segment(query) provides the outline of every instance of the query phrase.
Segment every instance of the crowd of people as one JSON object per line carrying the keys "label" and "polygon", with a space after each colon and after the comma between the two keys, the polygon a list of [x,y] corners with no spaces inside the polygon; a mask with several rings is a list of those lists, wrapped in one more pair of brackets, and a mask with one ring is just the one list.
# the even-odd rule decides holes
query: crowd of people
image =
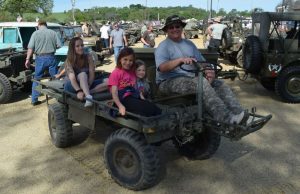
{"label": "crowd of people", "polygon": [[[136,59],[133,49],[128,47],[124,30],[120,28],[118,23],[113,23],[113,29],[111,30],[110,23],[106,23],[100,29],[105,46],[114,50],[115,64],[117,65],[108,78],[99,79],[95,79],[95,66],[92,58],[89,54],[84,52],[83,40],[79,37],[75,37],[70,40],[67,57],[64,66],[64,70],[66,76],[64,87],[65,91],[76,94],[77,98],[82,101],[85,100],[84,107],[89,107],[93,105],[92,98],[92,94],[102,92],[107,90],[111,92],[113,101],[118,110],[121,115],[125,115],[127,111],[144,116],[152,116],[161,114],[162,110],[149,100],[151,92],[146,73],[146,65],[143,61]],[[186,24],[178,15],[174,15],[167,18],[163,30],[167,36],[155,49],[156,76],[156,82],[159,91],[163,94],[183,94],[197,91],[197,77],[192,73],[185,70],[190,70],[194,69],[193,64],[198,61],[206,61],[193,42],[182,37],[183,30]],[[203,102],[205,110],[216,120],[239,124],[243,122],[247,119],[247,113],[242,107],[229,87],[223,81],[216,79],[214,70],[209,69],[205,71],[206,78],[203,82]],[[48,68],[50,73],[51,77],[57,77],[55,66],[56,63],[54,55],[55,50],[61,46],[56,33],[48,29],[46,22],[39,21],[39,30],[32,34],[28,47],[27,59],[25,65],[29,68],[29,59],[34,52],[37,55],[35,68],[35,79],[41,78],[43,71]],[[220,44],[220,31],[225,27],[215,20],[213,24],[208,28],[208,32],[211,36],[209,46],[214,47]],[[152,24],[147,24],[142,36],[141,41],[145,48],[155,47],[155,43]],[[34,89],[38,83],[34,82],[32,88],[32,104],[36,105],[40,103],[37,99],[39,93]]]}

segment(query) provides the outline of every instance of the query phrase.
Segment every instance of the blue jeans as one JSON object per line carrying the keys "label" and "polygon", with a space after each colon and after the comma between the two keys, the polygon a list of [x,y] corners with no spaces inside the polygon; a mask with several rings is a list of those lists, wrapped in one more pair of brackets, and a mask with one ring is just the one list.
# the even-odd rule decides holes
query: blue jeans
{"label": "blue jeans", "polygon": [[117,64],[117,60],[120,50],[121,50],[125,47],[123,46],[116,46],[118,47],[114,47],[114,54],[115,60],[115,64]]}
{"label": "blue jeans", "polygon": [[143,48],[152,48],[148,45],[145,45],[144,43]]}
{"label": "blue jeans", "polygon": [[101,39],[103,42],[103,46],[104,48],[108,48],[109,46],[109,39],[101,38]]}
{"label": "blue jeans", "polygon": [[[44,55],[40,56],[37,56],[35,60],[35,68],[34,79],[36,80],[40,80],[44,75],[45,70],[48,69],[50,76],[53,77],[57,74],[57,64],[56,59],[54,55]],[[34,103],[38,101],[38,97],[40,94],[40,92],[36,91],[34,88],[39,85],[37,82],[33,82],[32,85],[32,91],[31,102]]]}
{"label": "blue jeans", "polygon": [[[64,91],[71,92],[69,93],[73,93],[75,94],[76,92],[72,85],[70,80],[68,78],[64,84]],[[103,79],[97,79],[96,81],[95,79],[90,87],[90,89],[92,89],[98,85],[102,83],[103,83]]]}

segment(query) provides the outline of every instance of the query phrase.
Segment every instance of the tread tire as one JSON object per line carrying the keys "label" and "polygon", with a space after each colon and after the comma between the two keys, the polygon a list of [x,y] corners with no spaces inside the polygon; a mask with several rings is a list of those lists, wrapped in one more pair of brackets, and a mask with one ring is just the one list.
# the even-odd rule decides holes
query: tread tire
{"label": "tread tire", "polygon": [[10,82],[6,76],[4,74],[0,73],[0,104],[8,102],[11,99],[12,95],[12,87]]}
{"label": "tread tire", "polygon": [[174,141],[175,146],[180,154],[185,156],[191,159],[202,160],[210,158],[216,152],[220,145],[221,140],[221,136],[211,130],[206,130],[195,137],[194,140],[185,144],[181,145],[175,140]]}
{"label": "tread tire", "polygon": [[116,131],[110,135],[106,141],[104,149],[104,161],[109,173],[114,180],[120,185],[126,188],[134,190],[142,190],[151,187],[156,184],[159,179],[161,167],[160,160],[156,151],[155,147],[147,143],[145,138],[142,134],[126,128],[123,128]]}
{"label": "tread tire", "polygon": [[62,148],[69,147],[72,143],[73,132],[72,125],[72,121],[68,119],[67,113],[67,109],[63,104],[59,103],[53,103],[55,104],[50,104],[48,108],[48,122],[49,130],[52,142],[56,147]]}
{"label": "tread tire", "polygon": [[243,48],[243,67],[247,73],[258,74],[260,71],[262,66],[263,60],[263,52],[261,44],[257,36],[251,35],[252,36],[248,36],[245,42],[245,44]]}
{"label": "tread tire", "polygon": [[284,68],[279,74],[275,82],[275,90],[276,94],[282,98],[284,102],[291,103],[299,103],[300,101],[300,66],[289,66],[291,67]]}

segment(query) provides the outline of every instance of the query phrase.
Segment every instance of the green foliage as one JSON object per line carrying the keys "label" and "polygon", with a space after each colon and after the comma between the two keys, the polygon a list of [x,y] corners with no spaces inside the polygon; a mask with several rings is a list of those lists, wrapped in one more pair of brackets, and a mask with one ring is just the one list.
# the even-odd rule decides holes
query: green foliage
{"label": "green foliage", "polygon": [[0,1],[1,5],[1,9],[2,9],[11,13],[16,13],[14,14],[23,16],[23,14],[27,12],[34,13],[41,12],[45,15],[47,16],[50,12],[51,13],[53,6],[53,0],[2,0]]}
{"label": "green foliage", "polygon": [[[112,21],[129,20],[137,22],[141,22],[145,20],[151,20],[164,19],[169,16],[175,14],[179,15],[187,19],[192,18],[199,19],[197,20],[208,18],[209,14],[205,9],[195,8],[191,5],[183,7],[178,6],[176,7],[145,7],[140,4],[131,4],[130,6],[121,8],[111,7],[95,7],[82,11],[78,9],[75,10],[75,19],[77,23],[87,21],[105,21],[109,20]],[[29,21],[33,20],[34,22],[36,17],[44,17],[47,21],[52,22],[59,22],[66,23],[73,22],[73,17],[72,10],[67,10],[61,13],[52,13],[53,4],[53,0],[0,0],[0,9],[3,8],[1,12],[0,20],[7,21],[16,20],[18,13],[22,15],[24,14],[24,20]],[[235,9],[233,9],[228,13],[222,8],[217,11],[213,10],[212,17],[219,16],[231,15],[250,16],[252,11],[238,11]],[[15,14],[9,14],[9,12],[13,13]]]}

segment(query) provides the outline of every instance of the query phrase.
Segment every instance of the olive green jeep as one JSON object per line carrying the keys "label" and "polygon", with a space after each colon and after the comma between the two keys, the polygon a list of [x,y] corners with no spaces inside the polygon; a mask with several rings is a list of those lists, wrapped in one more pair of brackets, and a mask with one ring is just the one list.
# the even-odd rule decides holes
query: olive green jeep
{"label": "olive green jeep", "polygon": [[[218,149],[220,145],[221,136],[229,138],[233,140],[238,140],[247,135],[260,129],[271,119],[271,115],[263,116],[256,114],[254,108],[249,114],[250,116],[247,123],[243,124],[232,124],[216,121],[202,108],[202,93],[203,69],[201,62],[195,64],[195,69],[194,73],[198,76],[198,87],[197,92],[193,92],[181,95],[171,94],[163,95],[156,91],[155,77],[154,48],[135,48],[136,57],[145,61],[147,65],[147,72],[153,95],[152,101],[162,109],[162,114],[151,117],[144,117],[127,111],[125,116],[118,115],[118,109],[112,105],[113,100],[109,92],[96,93],[93,97],[93,106],[89,108],[84,108],[84,102],[78,100],[75,94],[70,93],[63,90],[63,82],[60,80],[54,80],[47,82],[40,82],[42,87],[41,90],[46,96],[48,107],[48,120],[49,130],[52,142],[57,147],[62,148],[74,145],[72,142],[73,138],[73,122],[90,129],[104,130],[113,130],[105,142],[104,151],[104,162],[108,172],[115,181],[122,186],[134,190],[140,190],[152,187],[161,180],[165,171],[165,166],[161,160],[158,147],[167,141],[172,140],[179,153],[191,159],[201,160],[210,158]],[[206,52],[204,49],[201,54],[208,60],[216,62],[219,54]],[[215,64],[216,69],[220,70],[221,66]],[[103,76],[108,76],[104,72]]]}
{"label": "olive green jeep", "polygon": [[300,103],[300,38],[299,34],[300,26],[300,12],[285,12],[281,13],[271,12],[266,12],[256,13],[254,12],[252,16],[252,24],[253,26],[252,31],[253,35],[247,37],[243,50],[243,67],[245,71],[259,80],[263,87],[269,90],[275,90],[276,94],[285,102],[292,103]]}

